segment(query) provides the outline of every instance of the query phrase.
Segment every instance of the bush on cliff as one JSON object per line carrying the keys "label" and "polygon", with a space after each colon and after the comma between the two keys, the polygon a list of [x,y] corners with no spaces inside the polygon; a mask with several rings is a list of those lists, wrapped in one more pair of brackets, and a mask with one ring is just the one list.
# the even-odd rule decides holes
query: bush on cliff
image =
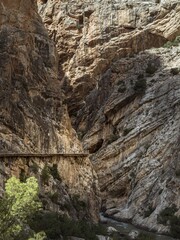
{"label": "bush on cliff", "polygon": [[61,216],[57,213],[49,212],[44,212],[36,214],[30,222],[30,226],[35,232],[44,231],[49,239],[55,240],[56,239],[60,238],[62,235],[65,240],[68,236],[73,236],[81,238],[85,238],[87,240],[97,240],[96,234],[101,235],[107,235],[107,233],[104,227],[105,226],[99,225],[91,224],[86,221],[87,220],[77,221],[73,220],[65,216]]}
{"label": "bush on cliff", "polygon": [[180,235],[180,217],[174,216],[170,219],[170,223],[171,229],[170,227],[170,232],[173,237],[178,238]]}
{"label": "bush on cliff", "polygon": [[150,234],[144,233],[140,233],[138,237],[137,236],[137,240],[155,240],[155,237]]}
{"label": "bush on cliff", "polygon": [[134,90],[136,94],[144,94],[147,87],[147,84],[146,79],[142,78],[138,79],[137,78],[137,82],[136,80],[134,87]]}
{"label": "bush on cliff", "polygon": [[44,167],[42,170],[41,175],[41,179],[42,183],[48,185],[48,182],[50,178],[50,170],[48,166],[47,165],[46,163]]}
{"label": "bush on cliff", "polygon": [[177,46],[179,46],[180,42],[180,36],[177,36],[175,40],[173,41],[169,41],[165,43],[163,47],[165,48],[169,48]]}
{"label": "bush on cliff", "polygon": [[176,216],[175,215],[175,214],[178,210],[176,206],[174,205],[170,206],[172,207],[168,207],[161,211],[160,214],[159,214],[157,219],[158,223],[165,225],[170,225],[170,233],[173,237],[178,238],[180,235],[180,217]]}
{"label": "bush on cliff", "polygon": [[27,224],[28,219],[34,214],[41,208],[41,203],[38,198],[38,185],[37,180],[33,177],[28,178],[25,182],[21,183],[19,179],[12,177],[7,182],[5,186],[5,193],[2,199],[0,199],[0,240],[25,240],[32,236],[33,232],[29,228]]}
{"label": "bush on cliff", "polygon": [[158,223],[165,225],[167,225],[169,220],[172,218],[177,210],[176,206],[174,205],[170,206],[172,207],[167,207],[160,212],[157,218]]}

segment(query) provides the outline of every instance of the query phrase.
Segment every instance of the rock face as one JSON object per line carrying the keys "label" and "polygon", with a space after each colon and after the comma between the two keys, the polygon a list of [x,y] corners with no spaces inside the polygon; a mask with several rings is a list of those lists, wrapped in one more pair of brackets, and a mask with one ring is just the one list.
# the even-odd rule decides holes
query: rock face
{"label": "rock face", "polygon": [[66,106],[62,104],[64,98],[60,86],[58,74],[57,54],[53,43],[49,38],[47,33],[37,12],[34,2],[29,0],[25,1],[15,0],[17,1],[1,1],[0,8],[0,52],[1,56],[0,61],[1,82],[0,101],[1,106],[0,121],[0,152],[59,152],[73,152],[82,151],[81,146],[77,140],[76,135],[71,126],[66,109]]}
{"label": "rock face", "polygon": [[[104,203],[107,209],[107,214],[112,215],[118,219],[132,219],[134,223],[142,226],[161,231],[161,226],[156,225],[156,218],[160,211],[174,203],[179,207],[179,162],[179,150],[178,150],[180,130],[180,115],[179,74],[173,75],[174,69],[180,68],[180,47],[175,47],[171,49],[155,49],[146,51],[132,58],[126,58],[122,59],[116,63],[115,68],[118,69],[123,65],[128,69],[123,75],[120,73],[108,98],[102,109],[102,115],[97,117],[93,126],[84,137],[84,145],[93,152],[92,158],[95,168],[98,173],[103,198],[108,200]],[[108,77],[111,81],[114,74],[112,71]],[[129,69],[129,66],[134,66]]]}
{"label": "rock face", "polygon": [[[61,68],[59,72],[61,76],[65,75],[64,82],[64,87],[66,91],[68,107],[70,114],[75,117],[75,124],[81,131],[87,128],[86,126],[80,126],[81,118],[85,118],[84,113],[80,114],[78,110],[88,111],[87,98],[92,90],[100,87],[100,80],[103,74],[116,59],[123,57],[132,55],[146,49],[153,47],[158,47],[165,43],[167,39],[171,40],[180,32],[178,15],[179,7],[174,3],[155,4],[154,1],[141,1],[136,3],[136,1],[98,1],[93,0],[89,1],[74,0],[68,3],[63,1],[54,0],[45,2],[39,1],[39,12],[42,17],[46,27],[49,29],[50,35],[56,43],[60,59],[60,64]],[[79,16],[80,20],[73,18],[69,13]],[[91,110],[90,108],[88,115],[90,115]]]}
{"label": "rock face", "polygon": [[[5,180],[13,174],[19,177],[21,173],[29,176],[32,172],[32,166],[37,165],[41,172],[45,163],[52,162],[56,165],[63,182],[56,182],[51,176],[48,190],[51,195],[50,186],[52,187],[51,191],[58,192],[59,200],[62,203],[66,198],[63,194],[67,195],[67,204],[69,204],[69,215],[78,217],[78,211],[74,209],[71,198],[77,195],[85,199],[88,205],[84,205],[84,214],[87,218],[91,218],[96,222],[98,218],[98,199],[97,195],[98,189],[96,175],[88,158],[86,157],[81,165],[81,157],[73,157],[77,159],[63,159],[63,157],[54,159],[32,158],[18,158],[14,160],[9,157],[4,160],[1,153],[50,153],[74,153],[83,152],[82,146],[77,137],[71,125],[60,84],[60,79],[58,75],[58,56],[53,42],[49,37],[38,14],[36,1],[32,0],[2,0],[0,4],[0,82],[1,86],[0,93],[0,139],[1,193]],[[61,212],[61,206],[57,204],[56,209]],[[64,207],[67,212],[68,210]]]}
{"label": "rock face", "polygon": [[34,176],[38,179],[40,191],[40,197],[42,201],[44,209],[58,212],[63,215],[65,214],[74,219],[84,219],[96,222],[98,221],[98,208],[99,204],[98,199],[98,184],[97,177],[87,157],[75,157],[71,156],[67,157],[61,156],[49,156],[44,158],[34,157],[4,157],[2,162],[0,160],[0,195],[3,193],[4,185],[8,177],[13,175],[19,178],[23,181],[30,176]]}
{"label": "rock face", "polygon": [[161,48],[167,40],[174,40],[176,36],[180,35],[180,8],[179,1],[92,1],[84,1],[78,0],[68,1],[49,0],[45,3],[38,1],[39,11],[48,30],[50,35],[56,43],[60,60],[59,74],[63,79],[62,83],[65,91],[68,108],[73,124],[84,144],[85,149],[90,150],[92,162],[98,174],[103,204],[106,214],[118,219],[124,219],[129,220],[138,225],[162,232],[168,231],[167,227],[157,224],[157,216],[161,210],[174,204],[179,208],[180,181],[179,176],[179,151],[178,147],[180,139],[180,94],[179,70],[180,48],[176,46],[169,49]]}

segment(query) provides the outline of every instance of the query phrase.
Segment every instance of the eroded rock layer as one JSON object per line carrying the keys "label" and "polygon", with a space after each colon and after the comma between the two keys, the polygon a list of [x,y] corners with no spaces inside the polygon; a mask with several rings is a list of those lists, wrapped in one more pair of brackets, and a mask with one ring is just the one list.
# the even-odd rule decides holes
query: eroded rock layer
{"label": "eroded rock layer", "polygon": [[161,48],[168,40],[173,41],[180,33],[180,8],[179,1],[85,1],[77,0],[71,1],[49,0],[45,3],[38,1],[39,11],[48,30],[50,35],[56,43],[60,60],[59,76],[65,77],[62,82],[67,96],[66,100],[73,124],[84,144],[85,149],[89,150],[92,155],[92,161],[98,174],[102,194],[103,208],[107,214],[116,218],[130,220],[134,223],[161,232],[166,232],[169,228],[157,223],[157,217],[161,210],[173,204],[179,209],[180,182],[179,177],[179,151],[178,147],[180,136],[180,94],[179,75],[180,61],[180,48],[176,46],[169,49]]}

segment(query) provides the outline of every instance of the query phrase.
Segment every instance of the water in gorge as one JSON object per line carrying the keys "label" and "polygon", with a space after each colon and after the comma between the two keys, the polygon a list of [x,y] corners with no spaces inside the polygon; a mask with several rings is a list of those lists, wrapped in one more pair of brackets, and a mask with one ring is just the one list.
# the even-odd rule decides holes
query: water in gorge
{"label": "water in gorge", "polygon": [[[147,231],[142,229],[140,229],[129,223],[121,222],[111,219],[112,218],[103,217],[104,220],[107,221],[107,226],[110,226],[116,229],[120,234],[125,235],[127,236],[130,232],[134,231],[138,231],[140,233],[144,233],[149,235],[153,237],[154,237],[155,240],[175,240],[175,239],[169,236],[159,234],[152,232]],[[101,214],[100,214],[101,216],[103,215]]]}

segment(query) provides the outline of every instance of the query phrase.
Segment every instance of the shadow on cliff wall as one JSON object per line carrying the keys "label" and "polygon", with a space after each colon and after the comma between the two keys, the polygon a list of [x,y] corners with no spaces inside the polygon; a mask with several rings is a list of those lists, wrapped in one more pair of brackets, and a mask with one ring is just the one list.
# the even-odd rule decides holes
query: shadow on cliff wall
{"label": "shadow on cliff wall", "polygon": [[[97,85],[94,89],[89,91],[83,100],[84,104],[79,110],[77,107],[76,102],[72,100],[74,92],[72,87],[69,86],[69,80],[65,75],[63,87],[66,95],[68,95],[71,91],[71,98],[65,100],[70,110],[74,105],[74,111],[69,113],[72,119],[74,127],[81,137],[89,131],[90,131],[98,120],[101,125],[108,124],[112,121],[112,116],[116,114],[119,111],[127,106],[135,100],[140,102],[145,95],[149,87],[153,87],[153,85],[157,85],[156,82],[161,81],[168,76],[171,78],[176,76],[176,69],[172,68],[168,69],[168,66],[164,67],[161,57],[161,50],[151,50],[132,55],[131,57],[126,57],[113,61],[106,72],[102,72],[101,76],[98,80]],[[158,89],[154,89],[154,94],[158,94]],[[168,49],[162,48],[162,52],[171,50]],[[86,85],[85,81],[83,85]]]}

